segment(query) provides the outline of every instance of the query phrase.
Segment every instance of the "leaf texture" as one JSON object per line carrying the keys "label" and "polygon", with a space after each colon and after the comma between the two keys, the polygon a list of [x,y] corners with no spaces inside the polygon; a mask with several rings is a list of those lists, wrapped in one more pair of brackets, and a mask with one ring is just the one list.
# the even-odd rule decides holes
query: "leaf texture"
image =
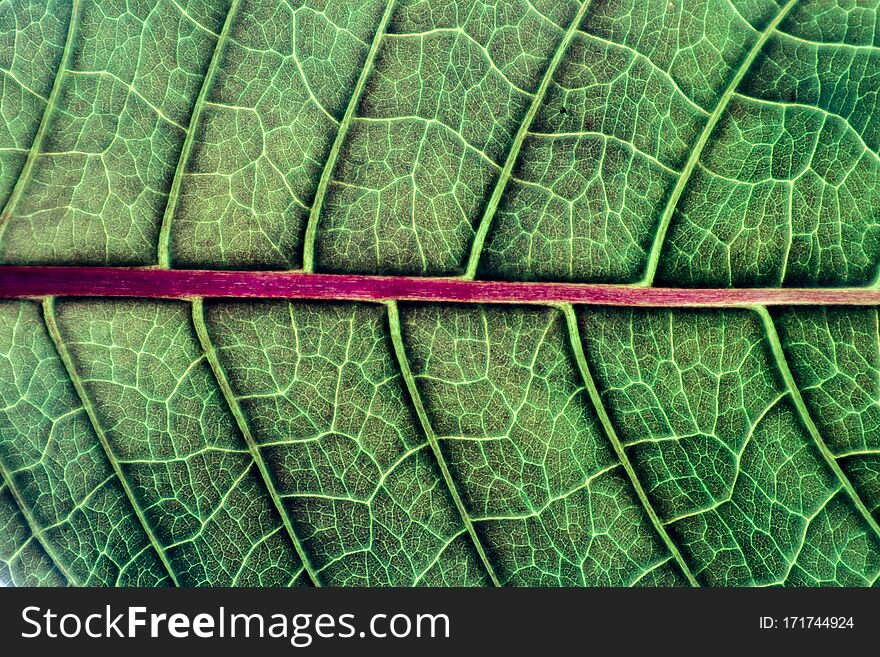
{"label": "leaf texture", "polygon": [[[627,308],[561,304],[534,297],[526,304],[211,299],[183,292],[172,298],[48,297],[0,301],[0,575],[7,585],[239,586],[871,586],[880,579],[880,340],[876,307]],[[874,288],[880,256],[880,21],[877,4],[834,0],[583,0],[0,0],[0,265],[95,266],[439,277],[677,288]]]}

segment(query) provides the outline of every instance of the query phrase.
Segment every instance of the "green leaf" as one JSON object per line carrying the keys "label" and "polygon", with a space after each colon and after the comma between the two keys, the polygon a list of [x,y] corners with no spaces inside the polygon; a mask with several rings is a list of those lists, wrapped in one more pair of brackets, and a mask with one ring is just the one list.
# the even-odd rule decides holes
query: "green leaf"
{"label": "green leaf", "polygon": [[[16,0],[3,5],[10,65],[0,106],[9,126],[0,138],[4,162],[5,212],[0,257],[6,263],[159,264],[164,266],[465,275],[508,279],[628,282],[661,280],[672,285],[864,284],[874,279],[880,250],[877,80],[876,9],[839,2],[654,1],[639,3],[452,0],[427,4],[422,0],[350,2],[255,0],[121,3],[72,0],[49,12],[34,0]],[[24,59],[35,48],[45,56]]]}
{"label": "green leaf", "polygon": [[709,584],[863,585],[873,583],[880,571],[880,536],[871,517],[861,513],[859,493],[825,458],[826,447],[821,436],[811,431],[812,420],[799,408],[800,393],[785,382],[786,364],[774,361],[775,330],[768,334],[758,315],[749,311],[642,311],[605,310],[584,312],[581,317],[586,347],[605,404],[638,473],[663,522],[701,580]]}
{"label": "green leaf", "polygon": [[543,585],[624,585],[686,582],[640,503],[592,408],[568,344],[564,318],[558,310],[519,309],[518,313],[492,308],[426,306],[413,308],[404,313],[403,328],[409,337],[412,366],[425,409],[466,510],[504,583]]}
{"label": "green leaf", "polygon": [[241,416],[265,462],[270,484],[288,517],[318,580],[337,585],[443,584],[460,586],[484,583],[488,579],[412,408],[396,361],[384,312],[377,306],[272,303],[268,304],[213,304],[206,310],[206,322]]}
{"label": "green leaf", "polygon": [[137,517],[89,419],[89,413],[78,396],[53,344],[37,304],[9,302],[0,306],[3,353],[1,358],[3,411],[0,415],[1,441],[0,461],[9,499],[20,499],[22,516],[27,519],[32,537],[49,556],[68,582],[78,585],[113,584],[136,585],[167,584],[168,576]]}
{"label": "green leaf", "polygon": [[16,586],[63,586],[67,584],[66,578],[60,573],[33,534],[27,522],[23,517],[7,486],[4,484],[0,486],[0,560],[0,583]]}
{"label": "green leaf", "polygon": [[880,519],[880,435],[877,430],[877,415],[880,410],[880,349],[877,309],[841,310],[790,310],[780,313],[777,320],[785,342],[795,380],[802,391],[806,402],[840,467],[862,493],[865,503],[876,519]]}
{"label": "green leaf", "polygon": [[[0,287],[16,298],[0,301],[0,583],[13,585],[472,586],[874,586],[880,578],[880,292],[880,46],[877,7],[840,0],[222,0],[0,0]],[[122,288],[159,272],[173,283],[145,298],[115,298]],[[53,266],[37,299],[14,288],[27,272],[12,265]],[[824,298],[836,307],[805,307],[820,288],[841,288]],[[214,289],[235,297],[275,295],[291,299],[210,298]],[[768,288],[789,288],[781,306]]]}

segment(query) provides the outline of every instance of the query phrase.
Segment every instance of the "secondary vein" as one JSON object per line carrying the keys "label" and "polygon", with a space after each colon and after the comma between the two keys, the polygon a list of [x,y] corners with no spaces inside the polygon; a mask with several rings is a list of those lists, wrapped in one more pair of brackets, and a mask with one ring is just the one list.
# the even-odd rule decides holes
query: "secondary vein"
{"label": "secondary vein", "polygon": [[382,17],[376,31],[365,61],[336,134],[328,156],[323,166],[317,190],[308,217],[304,239],[303,254],[303,271],[313,272],[315,264],[315,243],[320,215],[330,184],[338,157],[353,120],[368,79],[372,71],[375,60],[395,7],[395,0],[388,0]]}
{"label": "secondary vein", "polygon": [[857,492],[855,488],[847,476],[842,470],[833,453],[824,441],[818,428],[811,416],[793,376],[786,359],[779,336],[772,318],[766,307],[760,306],[754,309],[761,318],[772,353],[778,369],[788,389],[800,418],[828,466],[829,466],[859,512],[878,538],[880,538],[880,527]]}
{"label": "secondary vein", "polygon": [[57,353],[65,369],[107,458],[117,477],[136,516],[174,585],[180,586],[177,577],[163,548],[149,523],[110,445],[106,435],[98,419],[96,411],[79,376],[72,358],[62,337],[56,321],[54,299],[50,297],[44,300],[42,304],[44,322]]}
{"label": "secondary vein", "polygon": [[192,114],[174,173],[160,228],[157,252],[158,265],[162,268],[169,268],[171,264],[170,236],[172,219],[176,211],[181,187],[186,168],[188,164],[207,95],[212,85],[221,55],[228,37],[231,26],[239,8],[240,0],[232,0],[220,33],[217,38],[209,65],[202,82],[200,90],[194,104]]}
{"label": "secondary vein", "polygon": [[202,299],[193,299],[192,310],[193,323],[202,348],[211,369],[239,429],[244,437],[251,455],[259,470],[265,486],[279,514],[303,566],[316,588],[322,586],[319,577],[294,529],[288,512],[281,500],[259,447],[254,438],[243,411],[229,383],[215,350],[206,325]]}
{"label": "secondary vein", "polygon": [[46,540],[38,524],[26,504],[12,477],[6,470],[5,466],[0,460],[0,481],[6,484],[12,496],[14,501],[31,532],[31,535],[35,538],[54,565],[61,573],[71,586],[84,586],[68,570],[55,553],[51,542]]}
{"label": "secondary vein", "polygon": [[692,587],[700,587],[699,583],[682,555],[678,547],[671,538],[652,505],[619,438],[602,401],[589,368],[583,348],[576,316],[573,306],[566,304],[562,306],[567,325],[570,345],[572,349],[583,381],[587,389],[591,401],[606,435],[611,443],[620,462],[623,466],[637,495],[653,526]]}
{"label": "secondary vein", "polygon": [[73,51],[73,43],[79,20],[79,0],[72,0],[71,13],[62,54],[52,87],[39,124],[25,161],[10,195],[0,215],[0,242],[1,242],[7,226],[32,176],[36,161],[39,157],[49,121],[56,106],[63,78],[63,73],[68,67]]}
{"label": "secondary vein", "polygon": [[591,2],[584,0],[580,8],[570,23],[544,73],[538,88],[516,134],[488,203],[476,231],[463,278],[471,280],[475,277],[486,238],[506,187],[530,127],[542,104],[556,71],[563,59]]}
{"label": "secondary vein", "polygon": [[412,402],[424,434],[433,452],[450,495],[487,573],[494,586],[502,586],[500,581],[476,531],[470,516],[465,507],[441,450],[436,436],[425,409],[411,370],[403,342],[397,302],[391,301],[387,305],[389,326],[393,347],[407,391]]}
{"label": "secondary vein", "polygon": [[668,199],[649,252],[644,275],[641,284],[645,286],[653,285],[665,236],[683,193],[710,137],[725,111],[736,90],[769,39],[794,6],[799,0],[789,0],[761,33],[723,92],[692,148],[687,161]]}

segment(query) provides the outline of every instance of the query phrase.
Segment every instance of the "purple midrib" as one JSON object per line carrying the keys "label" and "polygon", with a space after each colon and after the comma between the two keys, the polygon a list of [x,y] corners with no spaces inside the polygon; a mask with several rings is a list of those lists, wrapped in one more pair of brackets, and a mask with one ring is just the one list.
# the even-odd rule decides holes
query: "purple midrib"
{"label": "purple midrib", "polygon": [[568,303],[619,306],[690,307],[725,307],[767,305],[880,305],[880,290],[864,288],[670,288],[604,284],[481,281],[436,277],[388,276],[275,272],[92,267],[2,266],[0,270],[0,298],[64,296],[171,298],[211,297],[218,298],[274,298],[377,301],[394,300],[501,303]]}

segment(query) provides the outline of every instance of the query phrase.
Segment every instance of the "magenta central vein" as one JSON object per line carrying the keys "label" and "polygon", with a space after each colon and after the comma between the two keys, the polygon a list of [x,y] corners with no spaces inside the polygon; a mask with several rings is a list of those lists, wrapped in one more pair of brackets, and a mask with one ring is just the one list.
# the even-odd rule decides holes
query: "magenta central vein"
{"label": "magenta central vein", "polygon": [[452,278],[275,272],[200,270],[174,270],[147,268],[0,266],[0,298],[21,298],[55,296],[137,297],[152,298],[269,298],[376,301],[397,300],[485,303],[564,303],[621,306],[676,307],[724,307],[768,305],[880,305],[880,290],[857,288],[649,288],[608,284],[478,281]]}

